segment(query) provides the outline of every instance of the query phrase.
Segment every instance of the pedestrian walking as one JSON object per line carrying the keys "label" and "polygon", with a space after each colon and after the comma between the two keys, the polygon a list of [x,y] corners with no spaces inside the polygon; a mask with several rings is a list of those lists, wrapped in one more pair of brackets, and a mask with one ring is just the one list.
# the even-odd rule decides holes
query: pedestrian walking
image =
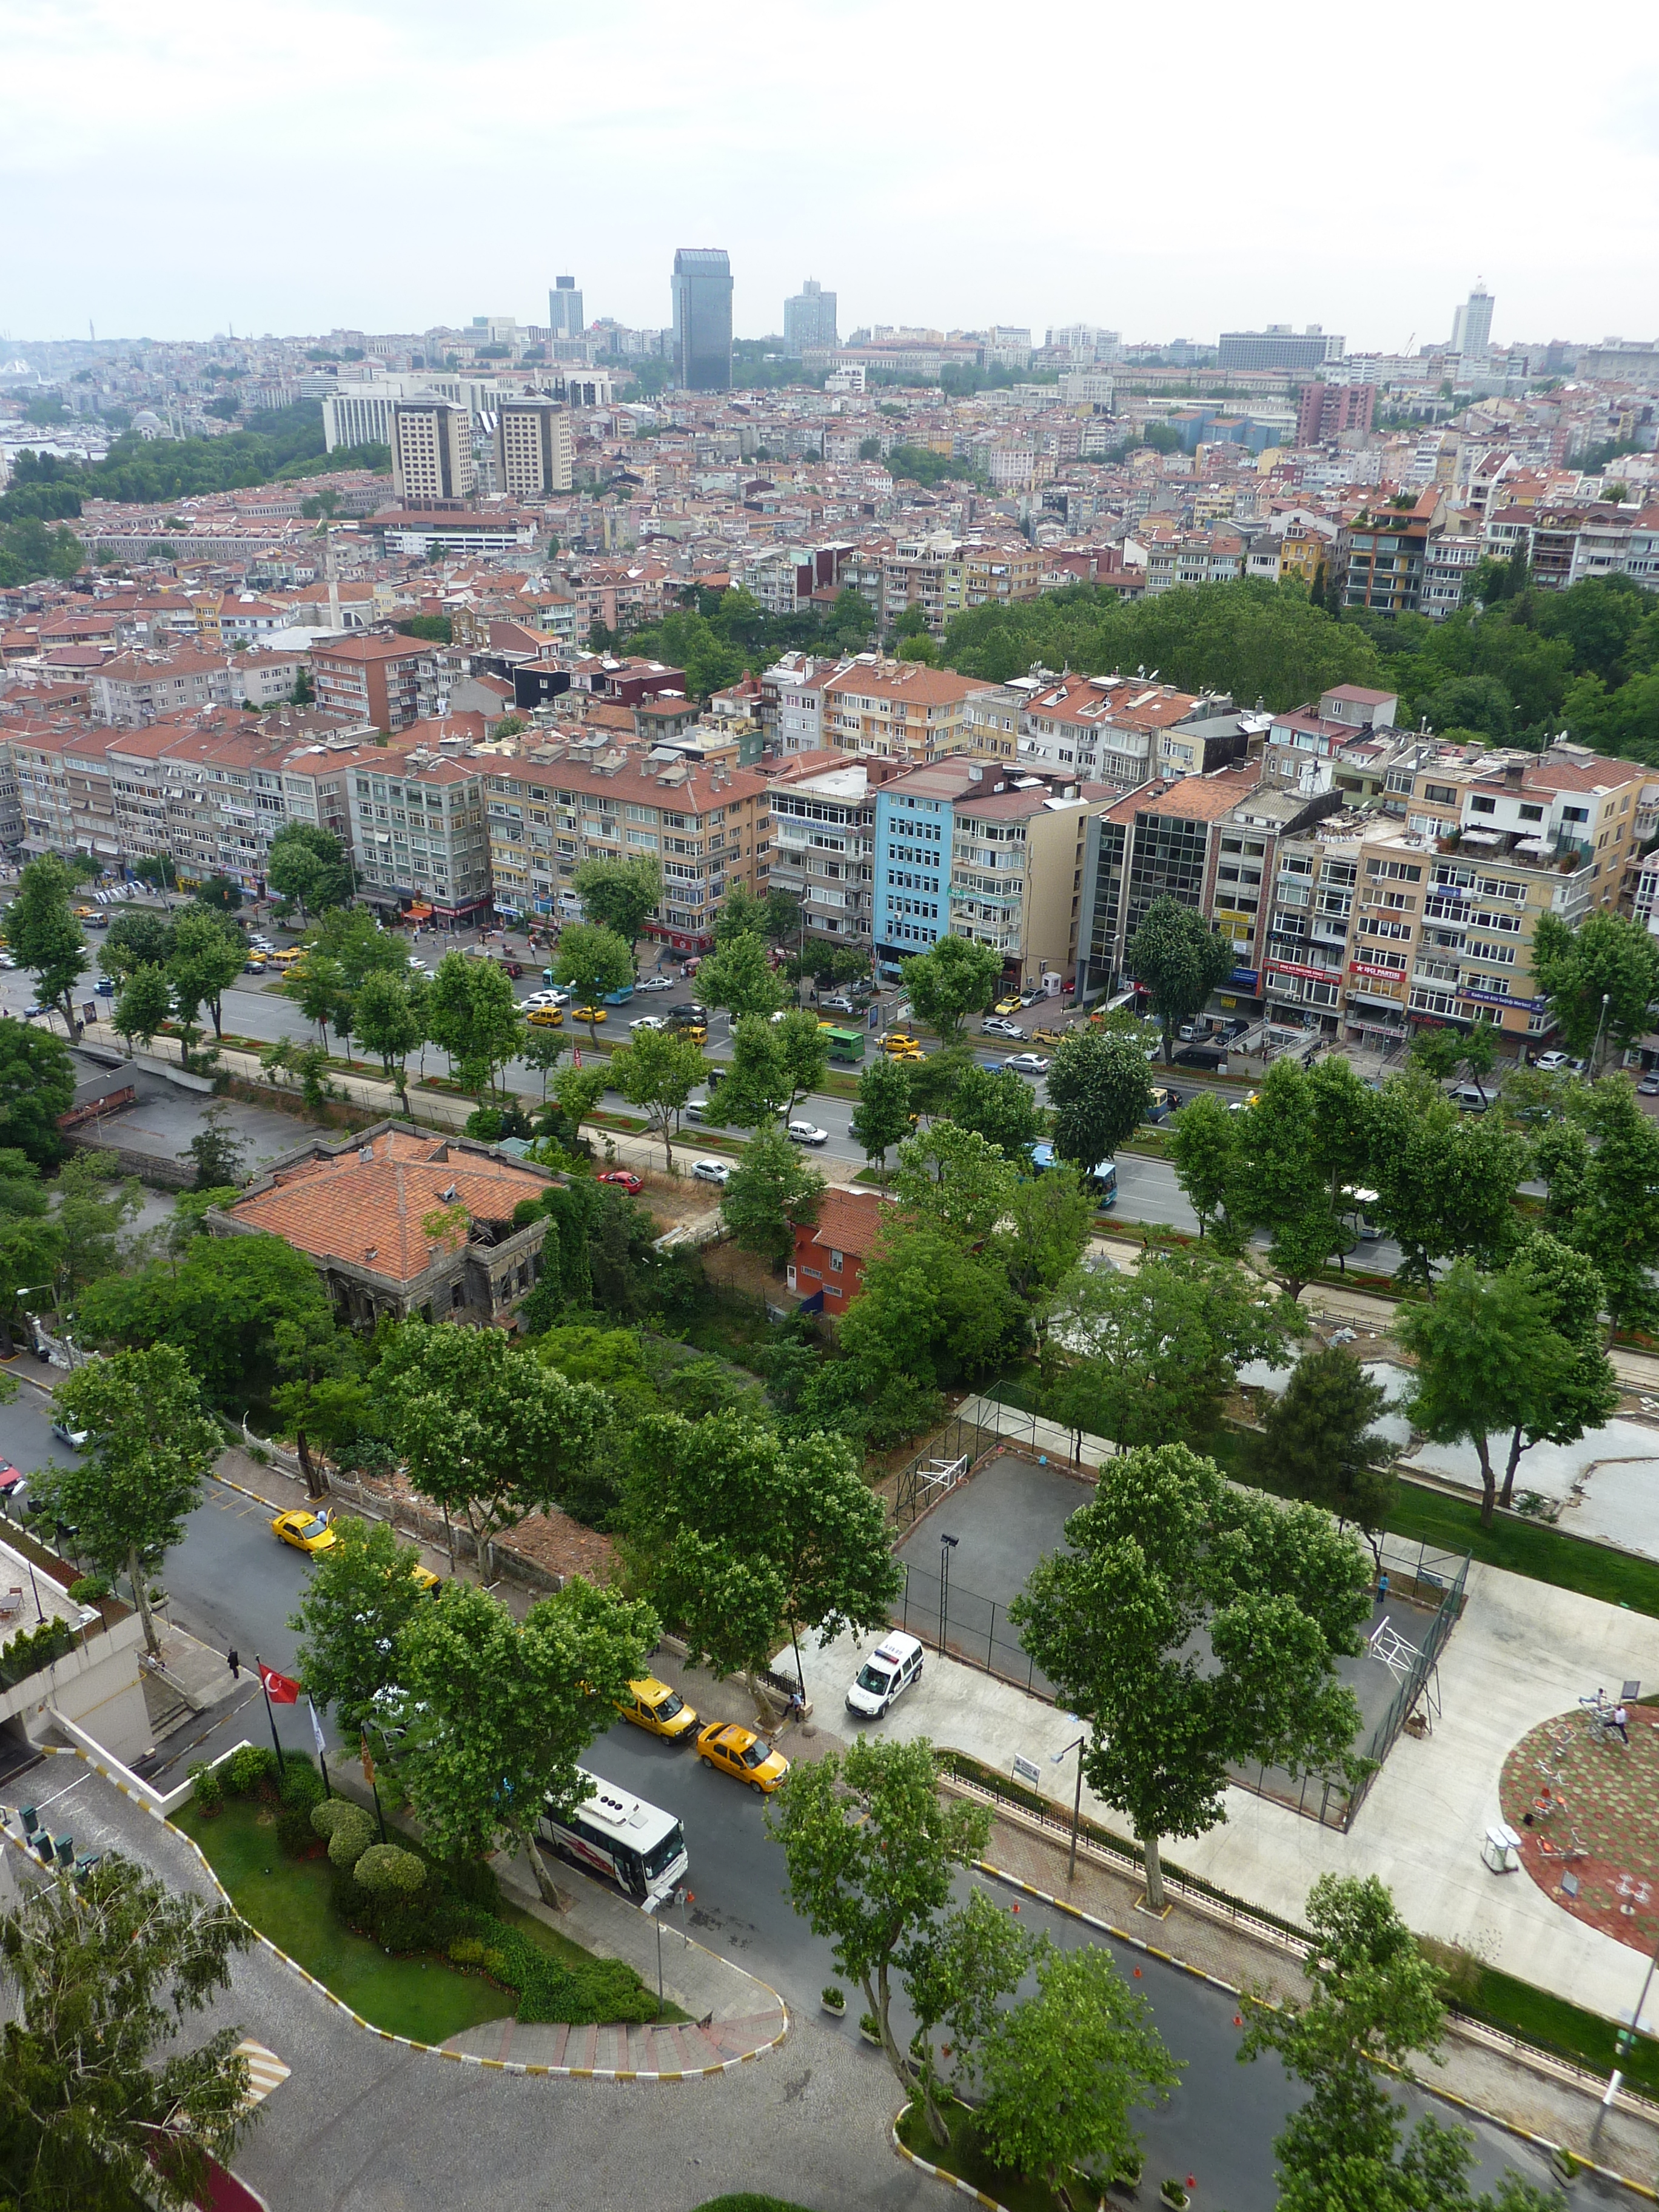
{"label": "pedestrian walking", "polygon": [[227,1654],[227,1663],[234,1680],[239,1679],[240,1668],[240,1655],[236,1648],[232,1647]]}
{"label": "pedestrian walking", "polygon": [[1379,1605],[1387,1604],[1389,1589],[1389,1579],[1386,1570],[1379,1571],[1376,1581],[1376,1598]]}
{"label": "pedestrian walking", "polygon": [[1617,1732],[1628,1747],[1629,1742],[1626,1709],[1622,1703],[1614,1708],[1607,1725],[1610,1729]]}

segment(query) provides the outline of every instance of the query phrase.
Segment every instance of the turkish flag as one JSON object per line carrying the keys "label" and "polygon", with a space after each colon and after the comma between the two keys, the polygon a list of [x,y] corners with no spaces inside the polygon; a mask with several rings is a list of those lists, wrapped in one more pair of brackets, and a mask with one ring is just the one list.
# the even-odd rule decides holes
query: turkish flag
{"label": "turkish flag", "polygon": [[258,1669],[266,1694],[273,1703],[296,1705],[301,1694],[301,1685],[274,1669],[261,1663]]}

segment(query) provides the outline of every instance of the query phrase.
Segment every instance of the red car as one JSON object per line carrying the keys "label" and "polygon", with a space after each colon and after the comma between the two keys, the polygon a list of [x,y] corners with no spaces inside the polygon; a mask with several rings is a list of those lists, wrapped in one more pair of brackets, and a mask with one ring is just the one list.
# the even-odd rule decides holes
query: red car
{"label": "red car", "polygon": [[0,1461],[0,1497],[9,1497],[17,1487],[25,1481],[26,1478],[21,1471],[9,1463]]}
{"label": "red car", "polygon": [[600,1174],[596,1179],[600,1182],[619,1187],[630,1196],[637,1196],[642,1189],[642,1181],[637,1175],[622,1169],[615,1169]]}

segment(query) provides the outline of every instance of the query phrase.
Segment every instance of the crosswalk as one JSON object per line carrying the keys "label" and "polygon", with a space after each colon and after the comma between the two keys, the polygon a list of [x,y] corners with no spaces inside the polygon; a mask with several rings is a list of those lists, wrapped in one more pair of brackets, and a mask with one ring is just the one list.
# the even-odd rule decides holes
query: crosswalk
{"label": "crosswalk", "polygon": [[289,2077],[290,2069],[275,2053],[252,2039],[244,2039],[236,2047],[236,2053],[247,2060],[250,2086],[245,2105],[250,2109],[261,2102]]}

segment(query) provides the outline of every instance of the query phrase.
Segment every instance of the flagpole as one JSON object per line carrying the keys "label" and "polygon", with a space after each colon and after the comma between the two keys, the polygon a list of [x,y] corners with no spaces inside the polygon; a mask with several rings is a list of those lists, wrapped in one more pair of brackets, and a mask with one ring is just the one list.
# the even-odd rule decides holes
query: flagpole
{"label": "flagpole", "polygon": [[285,1772],[283,1750],[276,1727],[274,1713],[263,1665],[256,1651],[256,1668],[258,1672],[278,1765],[279,1776]]}

